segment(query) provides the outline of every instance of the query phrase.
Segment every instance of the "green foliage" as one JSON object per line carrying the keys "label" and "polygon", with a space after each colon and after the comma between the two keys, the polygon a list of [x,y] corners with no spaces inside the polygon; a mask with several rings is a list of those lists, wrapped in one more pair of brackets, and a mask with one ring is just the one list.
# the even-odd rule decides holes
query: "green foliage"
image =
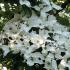
{"label": "green foliage", "polygon": [[69,21],[67,17],[62,17],[58,16],[56,17],[58,22],[61,24],[69,27],[70,25]]}

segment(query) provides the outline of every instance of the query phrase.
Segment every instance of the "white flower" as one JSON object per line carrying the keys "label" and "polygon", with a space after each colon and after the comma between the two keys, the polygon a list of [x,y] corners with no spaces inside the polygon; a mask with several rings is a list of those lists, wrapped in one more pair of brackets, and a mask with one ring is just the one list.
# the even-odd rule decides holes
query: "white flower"
{"label": "white flower", "polygon": [[57,21],[55,16],[51,15],[48,16],[48,21],[53,23],[50,24],[52,25]]}
{"label": "white flower", "polygon": [[57,10],[61,10],[62,8],[61,7],[57,5],[52,2],[51,3],[53,8],[55,8]]}
{"label": "white flower", "polygon": [[32,35],[31,37],[31,41],[39,47],[44,43],[44,40],[41,36],[37,35]]}
{"label": "white flower", "polygon": [[21,28],[19,29],[22,31],[28,32],[30,29],[30,27],[28,27],[24,24],[20,24]]}
{"label": "white flower", "polygon": [[30,60],[28,60],[27,63],[29,66],[33,66],[34,64],[35,63]]}
{"label": "white flower", "polygon": [[42,59],[40,60],[44,60],[44,56],[39,52],[34,52],[36,53],[32,53],[31,56],[37,59],[40,58]]}
{"label": "white flower", "polygon": [[48,14],[47,14],[44,12],[42,10],[40,14],[42,15],[40,17],[44,20],[46,20],[46,18]]}
{"label": "white flower", "polygon": [[[3,29],[4,29],[6,33],[10,32],[13,33],[17,33],[19,29],[18,28],[16,25],[16,23],[8,23],[10,24],[6,24]],[[18,22],[17,23],[18,25]]]}
{"label": "white flower", "polygon": [[3,66],[2,70],[8,70],[7,67]]}
{"label": "white flower", "polygon": [[[43,55],[37,52],[35,53],[31,53],[30,57],[27,58],[27,64],[30,66],[34,65],[34,63],[44,64],[43,63],[44,58]],[[29,56],[29,55],[28,54],[28,56]],[[31,64],[30,65],[30,63],[31,63]]]}
{"label": "white flower", "polygon": [[65,58],[66,58],[66,59],[70,57],[70,52],[68,51],[64,52],[67,54],[63,57]]}
{"label": "white flower", "polygon": [[39,27],[40,25],[41,23],[42,25],[42,20],[36,16],[31,16],[28,21],[29,26],[34,27]]}
{"label": "white flower", "polygon": [[44,7],[41,11],[43,12],[47,12],[53,9],[52,8],[51,6],[46,6],[48,7]]}
{"label": "white flower", "polygon": [[38,11],[40,11],[40,7],[36,6],[32,7]]}
{"label": "white flower", "polygon": [[49,47],[49,49],[48,50],[54,53],[56,52],[56,51],[55,47]]}
{"label": "white flower", "polygon": [[52,60],[52,69],[54,70],[58,70],[56,61],[54,60]]}
{"label": "white flower", "polygon": [[27,5],[25,6],[31,7],[31,5],[29,1],[25,0],[20,0],[20,4],[23,5]]}
{"label": "white flower", "polygon": [[41,1],[47,5],[50,5],[50,1],[48,0],[43,0]]}
{"label": "white flower", "polygon": [[9,47],[4,45],[5,46],[0,46],[0,48],[2,48],[4,52],[3,56],[4,55],[5,56],[10,52]]}
{"label": "white flower", "polygon": [[65,60],[61,60],[61,63],[60,64],[65,67],[67,65]]}

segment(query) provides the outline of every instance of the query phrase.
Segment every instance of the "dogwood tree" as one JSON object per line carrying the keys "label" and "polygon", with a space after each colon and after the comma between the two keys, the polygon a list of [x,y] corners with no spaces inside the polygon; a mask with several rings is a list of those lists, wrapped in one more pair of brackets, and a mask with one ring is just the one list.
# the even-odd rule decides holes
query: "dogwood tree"
{"label": "dogwood tree", "polygon": [[[1,53],[0,58],[1,56],[0,65],[2,70],[69,70],[70,68],[70,31],[69,33],[70,27],[69,29],[70,23],[70,16],[69,12],[67,13],[65,9],[64,9],[68,3],[69,4],[67,1],[61,5],[59,3],[57,4],[53,2],[55,1],[49,0],[17,0],[9,1],[9,0],[0,4],[1,5],[1,9],[3,13],[4,14],[0,14],[4,17],[1,17],[1,22],[2,24],[5,23],[2,28],[0,32],[0,43]],[[67,4],[65,4],[66,2]]]}

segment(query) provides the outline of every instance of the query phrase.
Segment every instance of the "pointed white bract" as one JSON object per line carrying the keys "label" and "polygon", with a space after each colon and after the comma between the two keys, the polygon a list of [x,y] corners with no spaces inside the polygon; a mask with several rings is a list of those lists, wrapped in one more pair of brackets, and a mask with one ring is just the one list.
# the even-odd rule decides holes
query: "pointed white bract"
{"label": "pointed white bract", "polygon": [[31,5],[29,1],[27,0],[19,0],[19,1],[21,5],[25,5],[29,7],[31,7]]}

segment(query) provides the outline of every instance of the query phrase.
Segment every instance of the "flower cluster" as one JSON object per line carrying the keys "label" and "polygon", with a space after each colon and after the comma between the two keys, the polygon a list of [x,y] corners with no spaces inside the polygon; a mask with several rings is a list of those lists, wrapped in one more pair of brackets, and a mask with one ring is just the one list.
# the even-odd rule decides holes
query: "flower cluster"
{"label": "flower cluster", "polygon": [[[40,64],[44,64],[44,68],[48,70],[65,70],[65,68],[69,68],[70,70],[70,59],[69,61],[70,55],[70,32],[68,32],[68,28],[67,27],[62,25],[58,23],[55,16],[53,15],[51,15],[45,12],[48,12],[48,7],[50,10],[49,6],[53,8],[54,7],[55,9],[59,9],[59,8],[57,5],[55,8],[55,3],[54,5],[51,1],[52,6],[48,5],[50,4],[49,0],[43,0],[43,4],[41,4],[41,6],[38,8],[43,7],[42,6],[47,4],[48,6],[40,9],[41,14],[40,12],[40,17],[39,17],[34,14],[30,17],[29,18],[25,17],[22,18],[22,22],[20,21],[15,22],[6,24],[3,29],[3,30],[0,35],[0,49],[1,47],[4,51],[4,56],[6,56],[9,51],[13,51],[13,53],[16,53],[21,52],[21,54],[25,54],[22,56],[24,57],[24,61],[22,62],[26,62],[29,66],[33,66],[35,63]],[[38,7],[33,7],[37,9]]]}

